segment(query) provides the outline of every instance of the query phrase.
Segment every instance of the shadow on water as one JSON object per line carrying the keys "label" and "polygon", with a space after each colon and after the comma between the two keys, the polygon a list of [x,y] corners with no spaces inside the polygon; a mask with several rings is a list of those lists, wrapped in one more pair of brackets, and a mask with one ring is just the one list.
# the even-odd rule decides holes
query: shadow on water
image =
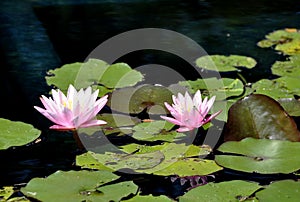
{"label": "shadow on water", "polygon": [[[249,83],[264,78],[272,78],[270,71],[270,65],[276,60],[283,58],[272,49],[264,49],[257,47],[256,43],[271,31],[288,27],[297,27],[300,23],[300,5],[291,0],[279,0],[275,1],[261,0],[241,1],[237,0],[229,1],[216,0],[206,1],[191,0],[185,1],[172,0],[154,1],[127,1],[121,3],[108,2],[79,4],[65,4],[61,0],[59,5],[52,4],[47,1],[34,1],[33,10],[37,18],[45,29],[59,58],[59,64],[41,60],[45,69],[27,69],[32,74],[15,74],[15,68],[9,54],[9,44],[1,44],[1,49],[5,55],[1,59],[2,72],[0,76],[1,99],[6,104],[1,106],[0,111],[1,117],[28,122],[43,130],[43,143],[36,146],[0,152],[0,159],[5,162],[1,167],[0,177],[2,185],[8,185],[26,182],[35,177],[43,177],[60,169],[64,170],[74,169],[75,148],[71,136],[54,135],[46,130],[50,123],[33,110],[32,106],[38,104],[38,98],[21,102],[23,97],[43,92],[47,93],[49,89],[45,84],[40,85],[44,70],[56,67],[63,64],[81,61],[96,47],[104,41],[120,33],[134,29],[151,27],[169,29],[184,34],[197,42],[210,54],[238,54],[253,57],[258,61],[258,65],[253,70],[242,73]],[[152,63],[165,65],[188,74],[189,79],[194,79],[187,70],[188,66],[184,61],[172,55],[158,51],[144,50],[131,53],[120,58],[116,61],[125,62],[134,68],[143,65]],[[30,89],[18,91],[22,83],[16,82],[21,76]],[[33,55],[40,50],[32,50]],[[43,123],[42,128],[36,123]]]}

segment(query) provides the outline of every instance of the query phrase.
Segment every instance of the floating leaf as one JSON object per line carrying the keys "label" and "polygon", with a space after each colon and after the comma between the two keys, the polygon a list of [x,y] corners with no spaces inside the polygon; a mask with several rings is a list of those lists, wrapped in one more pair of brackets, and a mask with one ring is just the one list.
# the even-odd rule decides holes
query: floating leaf
{"label": "floating leaf", "polygon": [[188,146],[184,144],[166,143],[162,145],[146,146],[134,144],[122,146],[122,150],[128,152],[134,152],[127,154],[106,152],[105,154],[98,154],[90,152],[95,159],[105,166],[115,170],[129,169],[136,172],[143,173],[161,175],[167,176],[172,175],[177,175],[181,177],[193,175],[206,175],[223,169],[213,161],[209,160],[200,159],[199,156],[208,155],[211,151],[211,147],[200,147],[192,145]]}
{"label": "floating leaf", "polygon": [[174,125],[168,122],[159,120],[160,121],[156,121],[141,123],[133,127],[133,132],[134,130],[132,137],[138,140],[153,141],[158,141],[156,140],[165,141],[170,141],[168,142],[174,141],[183,137],[185,137],[185,135],[181,133],[178,133],[174,131],[170,131],[171,129]]}
{"label": "floating leaf", "polygon": [[214,77],[213,78],[199,79],[198,79],[194,81],[185,81],[179,82],[179,85],[185,86],[189,89],[191,93],[196,93],[197,89],[201,91],[202,96],[216,96],[216,100],[223,100],[230,97],[235,96],[239,96],[243,95],[244,90],[244,86],[242,82],[238,79],[234,79],[226,78],[218,79]]}
{"label": "floating leaf", "polygon": [[103,127],[103,131],[105,135],[113,134],[117,133],[122,134],[131,134],[132,132],[132,127],[137,124],[140,123],[140,119],[130,116],[121,114],[117,114],[113,113],[114,114],[101,114],[97,115],[97,117],[98,119],[106,121],[108,123]]}
{"label": "floating leaf", "polygon": [[297,141],[300,141],[300,133],[297,128],[297,126],[293,119],[289,117],[279,103],[273,99],[267,96],[258,94],[254,94],[244,98],[232,105],[229,111],[228,120],[225,131],[224,136],[225,141],[232,140],[240,140],[246,137],[274,139]]}
{"label": "floating leaf", "polygon": [[90,152],[86,152],[86,153],[79,155],[76,156],[76,165],[81,167],[82,168],[94,169],[101,170],[113,171],[114,170],[110,168],[105,166],[98,161],[92,156]]}
{"label": "floating leaf", "polygon": [[205,185],[201,186],[199,186],[189,191],[185,194],[184,195],[179,197],[179,202],[183,202],[206,201],[213,202],[236,201],[245,201],[243,200],[251,195],[261,187],[258,183],[242,181],[240,180],[232,180],[234,181],[230,181],[218,183],[209,183]]}
{"label": "floating leaf", "polygon": [[58,171],[51,175],[46,178],[33,178],[25,187],[21,188],[21,192],[25,194],[26,196],[34,198],[41,201],[55,201],[59,202],[72,201],[103,201],[101,197],[104,196],[96,189],[101,185],[119,178],[118,176],[110,172],[106,171],[87,171],[83,170],[81,171]]}
{"label": "floating leaf", "polygon": [[159,164],[164,158],[164,154],[159,151],[154,151],[156,152],[151,152],[143,154],[134,154],[118,153],[106,152],[105,154],[91,153],[94,158],[105,166],[110,168],[116,171],[122,169],[141,170],[154,167]]}
{"label": "floating leaf", "polygon": [[142,202],[140,201],[147,202],[169,202],[176,201],[171,199],[166,196],[162,195],[158,196],[148,195],[137,195],[127,200],[122,200],[122,202]]}
{"label": "floating leaf", "polygon": [[266,174],[283,173],[290,173],[296,171],[300,169],[300,142],[294,142],[278,140],[259,139],[251,138],[246,138],[240,141],[229,141],[222,144],[217,150],[224,153],[228,155],[215,155],[215,161],[221,166],[235,170],[252,173],[253,172]]}
{"label": "floating leaf", "polygon": [[123,63],[118,63],[110,65],[105,62],[101,60],[95,59],[90,59],[84,63],[75,62],[77,63],[66,64],[59,68],[49,71],[48,74],[52,76],[46,76],[47,85],[54,85],[60,89],[61,91],[66,92],[69,84],[73,84],[76,88],[76,89],[85,88],[89,86],[94,86],[96,89],[99,85],[100,92],[100,96],[112,91],[112,89],[116,88],[120,88],[134,85],[138,82],[143,81],[143,75],[139,72],[130,68],[127,64]]}
{"label": "floating leaf", "polygon": [[198,67],[203,68],[209,70],[222,72],[235,71],[240,71],[239,67],[244,67],[250,69],[256,66],[257,63],[253,58],[244,56],[236,55],[225,56],[223,55],[211,55],[209,56],[203,56],[199,58],[196,60],[196,64]]}
{"label": "floating leaf", "polygon": [[137,192],[138,188],[132,181],[128,181],[124,182],[120,182],[120,183],[103,186],[97,189],[97,191],[99,191],[101,195],[101,198],[98,199],[98,201],[104,201],[102,202],[113,201],[121,201],[121,199],[130,195],[130,194],[134,194]]}
{"label": "floating leaf", "polygon": [[7,200],[14,192],[14,187],[10,186],[6,186],[1,189],[0,190],[0,201],[7,201]]}
{"label": "floating leaf", "polygon": [[115,127],[132,126],[137,124],[141,121],[139,119],[131,116],[120,114],[108,114],[104,113],[97,116],[98,118],[107,122],[107,126],[115,128]]}
{"label": "floating leaf", "polygon": [[25,145],[33,141],[38,138],[41,133],[41,131],[33,127],[32,125],[22,122],[11,121],[6,119],[0,118],[0,150],[2,150],[15,146],[20,146]]}
{"label": "floating leaf", "polygon": [[280,181],[277,181],[273,182],[263,190],[256,193],[256,197],[261,201],[284,201],[295,202],[299,201],[300,195],[300,182],[298,182],[290,180],[284,180]]}
{"label": "floating leaf", "polygon": [[276,79],[272,80],[264,79],[258,81],[252,85],[253,90],[258,94],[263,94],[273,98],[273,99],[288,98],[293,98],[295,94],[296,95],[300,95],[300,91],[298,88],[297,90],[298,84],[296,83],[292,83],[294,82],[298,82],[294,79],[290,77],[283,77]]}
{"label": "floating leaf", "polygon": [[[296,55],[289,57],[289,60],[287,61],[276,61],[272,66],[272,73],[276,75],[283,76],[294,77],[299,79],[300,77],[300,55]],[[299,42],[300,44],[300,41]]]}
{"label": "floating leaf", "polygon": [[201,156],[208,155],[212,150],[209,146],[205,145],[201,146],[190,145],[188,146],[182,143],[183,144],[167,143],[166,143],[158,145],[150,146],[135,144],[130,144],[122,146],[122,150],[128,153],[132,153],[133,152],[137,154],[139,154],[157,151],[161,151],[166,154],[167,158],[176,156],[178,158],[184,158],[196,156]]}
{"label": "floating leaf", "polygon": [[208,175],[215,172],[222,170],[222,167],[218,166],[215,161],[197,158],[186,158],[184,159],[179,159],[167,167],[163,169],[155,171],[154,174],[159,175],[167,176],[174,175],[181,177],[199,175],[201,176]]}
{"label": "floating leaf", "polygon": [[272,32],[267,35],[266,34],[266,39],[262,40],[257,43],[258,46],[264,48],[268,48],[274,46],[275,46],[275,50],[281,51],[282,52],[287,55],[298,54],[300,53],[300,33],[297,29],[293,29],[293,31],[290,30],[292,29],[284,29],[282,30],[277,30]]}
{"label": "floating leaf", "polygon": [[293,98],[281,98],[283,99],[279,99],[278,101],[280,104],[284,109],[290,116],[300,116],[300,100],[297,100]]}
{"label": "floating leaf", "polygon": [[148,114],[166,114],[167,111],[164,105],[164,102],[172,102],[172,92],[165,87],[161,86],[146,85],[142,85],[137,88],[126,88],[117,90],[113,92],[111,97],[108,103],[112,110],[115,110],[120,112],[127,113],[137,114],[141,112],[147,108]]}

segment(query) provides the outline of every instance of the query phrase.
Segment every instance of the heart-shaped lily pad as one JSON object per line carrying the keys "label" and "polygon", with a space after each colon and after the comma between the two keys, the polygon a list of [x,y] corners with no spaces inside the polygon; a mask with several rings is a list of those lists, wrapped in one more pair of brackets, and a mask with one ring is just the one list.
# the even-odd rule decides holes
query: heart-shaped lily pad
{"label": "heart-shaped lily pad", "polygon": [[256,193],[256,197],[261,201],[282,201],[295,202],[299,201],[300,197],[300,182],[298,182],[291,180],[284,180],[280,181],[276,181],[267,186],[265,189]]}
{"label": "heart-shaped lily pad", "polygon": [[287,55],[299,54],[300,52],[300,34],[299,30],[295,29],[287,28],[288,29],[283,29],[274,31],[266,35],[266,39],[260,40],[257,44],[258,46],[264,48],[268,48],[274,46],[275,46],[275,50],[281,51],[282,52]]}
{"label": "heart-shaped lily pad", "polygon": [[251,138],[246,138],[240,141],[229,141],[222,144],[217,150],[224,153],[224,155],[215,155],[215,161],[221,166],[235,170],[252,173],[253,172],[265,174],[284,173],[291,173],[300,169],[300,142],[294,142],[278,140],[259,139]]}
{"label": "heart-shaped lily pad", "polygon": [[[296,55],[289,57],[290,58],[286,61],[276,61],[272,66],[272,73],[279,76],[295,77],[299,79],[300,77],[300,55]],[[300,41],[299,42],[300,44]]]}
{"label": "heart-shaped lily pad", "polygon": [[41,133],[41,131],[35,128],[31,125],[23,122],[11,121],[6,119],[0,118],[0,150],[2,150],[15,146],[20,146],[25,145],[33,141],[38,138]]}
{"label": "heart-shaped lily pad", "polygon": [[299,85],[300,85],[298,81],[299,79],[291,77],[279,77],[281,78],[271,80],[265,79],[260,80],[253,84],[252,87],[256,94],[263,94],[273,98],[274,99],[289,98],[293,98],[295,94],[296,95],[300,96],[300,90]]}
{"label": "heart-shaped lily pad", "polygon": [[[119,177],[111,172],[105,171],[87,171],[83,170],[81,171],[58,171],[51,175],[46,178],[33,178],[25,187],[21,188],[21,192],[25,194],[26,196],[34,198],[41,201],[55,201],[59,202],[72,201],[101,201],[103,194],[96,190],[99,186],[117,179]],[[110,190],[113,192],[116,190]]]}
{"label": "heart-shaped lily pad", "polygon": [[190,92],[194,93],[198,90],[200,90],[202,95],[205,96],[216,96],[216,100],[223,100],[230,97],[234,96],[240,96],[243,94],[244,90],[244,86],[242,82],[238,79],[234,79],[226,78],[218,79],[214,77],[213,78],[199,79],[198,79],[194,81],[183,81],[178,83],[181,85],[187,87],[190,91]]}
{"label": "heart-shaped lily pad", "polygon": [[205,156],[209,154],[212,148],[207,147],[200,147],[192,145],[188,146],[184,144],[166,143],[162,145],[146,146],[135,144],[122,146],[122,150],[129,153],[115,153],[107,152],[104,154],[89,152],[93,158],[97,160],[100,164],[113,170],[121,170],[128,169],[135,172],[167,176],[176,175],[181,177],[193,175],[205,175],[213,173],[222,169],[223,168],[219,166],[213,161],[199,158],[199,156]]}
{"label": "heart-shaped lily pad", "polygon": [[137,185],[136,185],[131,181],[127,181],[123,182],[120,182],[120,183],[103,186],[97,189],[98,193],[99,191],[101,195],[97,201],[101,202],[101,201],[105,202],[110,201],[121,201],[121,199],[130,195],[132,195],[136,193],[138,189]]}
{"label": "heart-shaped lily pad", "polygon": [[256,66],[257,63],[256,60],[250,57],[243,56],[239,55],[232,55],[228,56],[220,55],[211,55],[209,56],[203,56],[199,58],[196,60],[196,64],[198,67],[203,68],[209,70],[222,72],[235,71],[242,71],[238,68],[242,67],[250,69]]}
{"label": "heart-shaped lily pad", "polygon": [[166,114],[167,111],[164,105],[164,102],[172,102],[172,93],[168,88],[161,86],[147,85],[143,85],[136,88],[125,88],[117,90],[113,92],[108,103],[112,110],[114,110],[125,113],[137,114],[141,112],[146,109],[149,114]]}
{"label": "heart-shaped lily pad", "polygon": [[14,192],[14,187],[10,186],[6,186],[1,189],[0,190],[0,201],[7,201],[7,200]]}
{"label": "heart-shaped lily pad", "polygon": [[205,185],[201,186],[199,186],[189,191],[185,194],[184,195],[179,197],[179,202],[183,202],[206,201],[213,202],[236,201],[243,201],[261,187],[258,183],[242,181],[240,180],[232,180],[234,181],[230,181],[218,183],[209,183]]}
{"label": "heart-shaped lily pad", "polygon": [[225,129],[224,136],[225,141],[232,140],[240,140],[246,137],[264,138],[296,141],[300,141],[300,133],[297,128],[295,121],[290,117],[289,117],[280,104],[273,99],[267,96],[258,94],[252,94],[233,104],[229,110],[227,124]]}
{"label": "heart-shaped lily pad", "polygon": [[134,132],[133,131],[132,137],[138,140],[151,141],[156,141],[158,140],[171,142],[181,138],[185,137],[185,135],[181,133],[178,133],[174,131],[170,131],[174,125],[174,124],[171,123],[166,121],[159,120],[159,121],[146,122],[138,124],[132,128]]}
{"label": "heart-shaped lily pad", "polygon": [[100,91],[99,95],[102,96],[116,88],[120,88],[134,85],[139,82],[143,80],[143,76],[139,71],[133,70],[125,63],[118,63],[110,65],[104,61],[96,59],[89,59],[87,62],[83,63],[78,62],[69,64],[66,64],[59,68],[52,70],[48,72],[49,76],[46,76],[46,80],[48,85],[54,85],[60,89],[64,93],[67,91],[69,84],[73,84],[76,89],[85,88],[92,85],[95,89],[99,86]]}

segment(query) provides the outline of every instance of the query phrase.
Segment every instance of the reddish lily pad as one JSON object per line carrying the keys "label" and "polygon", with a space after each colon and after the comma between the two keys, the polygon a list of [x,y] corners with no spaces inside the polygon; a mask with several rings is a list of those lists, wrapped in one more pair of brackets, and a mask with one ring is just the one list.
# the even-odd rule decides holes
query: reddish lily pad
{"label": "reddish lily pad", "polygon": [[252,94],[240,100],[231,106],[229,113],[228,120],[225,131],[224,136],[225,141],[234,140],[240,140],[246,137],[274,139],[296,141],[300,141],[300,133],[297,128],[297,126],[293,119],[286,113],[280,104],[273,99],[265,95],[257,94]]}

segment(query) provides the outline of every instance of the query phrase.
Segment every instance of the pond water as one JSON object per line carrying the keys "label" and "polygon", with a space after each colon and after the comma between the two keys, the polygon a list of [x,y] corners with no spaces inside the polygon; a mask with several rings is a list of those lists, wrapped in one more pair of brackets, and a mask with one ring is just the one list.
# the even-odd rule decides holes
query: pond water
{"label": "pond water", "polygon": [[[116,1],[88,4],[38,4],[34,5],[34,12],[46,30],[61,61],[61,65],[74,62],[82,62],[91,51],[105,40],[120,33],[134,29],[143,28],[161,28],[173,30],[189,37],[198,43],[210,54],[238,54],[252,57],[257,60],[258,65],[250,71],[246,71],[242,73],[248,82],[253,82],[263,78],[272,78],[270,71],[270,66],[275,60],[284,59],[282,55],[277,54],[274,50],[260,48],[255,44],[271,31],[288,27],[299,27],[300,21],[300,4],[292,0],[279,0],[275,1],[261,0],[242,1],[236,0],[226,1],[218,0],[202,1],[198,0],[180,1],[175,0],[153,1],[128,1],[121,2]],[[72,165],[76,154],[76,148],[71,135],[52,132],[43,128],[43,143],[29,147],[0,152],[0,158],[6,163],[1,166],[0,178],[1,185],[9,185],[28,182],[32,177],[44,177],[60,169],[64,170],[77,169]],[[18,87],[14,83],[15,75],[11,74],[14,70],[5,61],[3,57],[1,64],[6,67],[4,72],[0,75],[3,92],[2,97],[10,97],[12,101],[5,101],[5,107],[1,107],[1,116],[34,124],[36,119],[41,119],[40,115],[33,112],[31,102],[21,106],[17,104],[23,96],[28,96],[31,92],[17,92]],[[153,63],[171,66],[176,70],[186,66],[185,62],[174,56],[166,53],[145,50],[131,53],[117,60],[127,63],[134,68],[146,64]],[[32,92],[40,88],[46,93],[48,89],[42,86],[32,85]],[[40,78],[41,74],[37,74],[36,79]],[[2,51],[7,51],[4,46]],[[47,126],[48,121],[44,120]]]}

